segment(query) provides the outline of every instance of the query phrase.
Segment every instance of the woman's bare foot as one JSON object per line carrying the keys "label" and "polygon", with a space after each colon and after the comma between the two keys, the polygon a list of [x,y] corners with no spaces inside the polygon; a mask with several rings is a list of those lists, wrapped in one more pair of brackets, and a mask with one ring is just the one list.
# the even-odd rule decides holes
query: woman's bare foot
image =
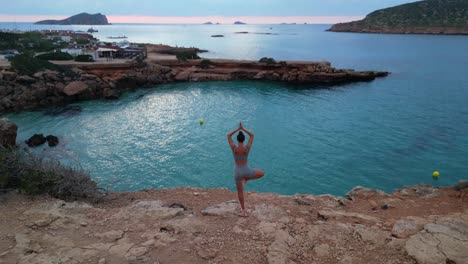
{"label": "woman's bare foot", "polygon": [[248,217],[247,210],[245,209],[241,209],[239,215],[239,216],[244,217]]}

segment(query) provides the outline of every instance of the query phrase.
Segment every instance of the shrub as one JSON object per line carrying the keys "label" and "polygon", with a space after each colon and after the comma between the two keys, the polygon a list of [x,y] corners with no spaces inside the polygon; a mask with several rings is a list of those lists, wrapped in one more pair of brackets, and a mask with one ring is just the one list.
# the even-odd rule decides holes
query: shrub
{"label": "shrub", "polygon": [[58,161],[42,158],[25,150],[7,149],[0,146],[0,189],[11,188],[15,188],[27,194],[33,195],[46,193],[56,198],[68,200],[74,200],[80,198],[86,198],[97,199],[102,195],[97,187],[96,183],[92,180],[88,174],[81,170],[71,167],[63,165]]}
{"label": "shrub", "polygon": [[276,64],[276,61],[272,58],[266,57],[264,57],[260,59],[259,62],[261,63],[265,63],[269,65],[274,64]]}
{"label": "shrub", "polygon": [[205,59],[201,61],[199,65],[199,67],[203,69],[207,69],[212,65],[214,64],[209,60]]}
{"label": "shrub", "polygon": [[176,58],[180,61],[184,61],[196,59],[200,59],[196,51],[184,51],[176,53]]}
{"label": "shrub", "polygon": [[90,55],[80,55],[76,56],[74,60],[78,62],[94,62],[94,60],[92,56]]}
{"label": "shrub", "polygon": [[90,40],[86,38],[78,38],[77,40],[76,38],[76,43],[80,45],[82,45],[89,44],[90,42]]}
{"label": "shrub", "polygon": [[23,75],[32,75],[37,72],[49,69],[60,72],[70,77],[76,76],[76,73],[67,68],[57,65],[51,63],[45,60],[38,59],[34,57],[31,53],[25,52],[24,54],[18,55],[10,58],[11,66],[19,73]]}
{"label": "shrub", "polygon": [[64,61],[73,60],[73,56],[67,53],[62,52],[58,51],[60,52],[54,52],[46,53],[36,56],[36,58],[43,60],[49,60]]}

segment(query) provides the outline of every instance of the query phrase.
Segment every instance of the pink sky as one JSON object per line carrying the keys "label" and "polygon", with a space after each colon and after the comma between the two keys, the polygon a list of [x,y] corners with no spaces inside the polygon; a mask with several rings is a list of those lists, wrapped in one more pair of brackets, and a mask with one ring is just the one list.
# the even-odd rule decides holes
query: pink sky
{"label": "pink sky", "polygon": [[[191,17],[169,17],[147,16],[117,16],[109,15],[107,17],[110,23],[151,23],[174,24],[199,24],[210,21],[214,23],[218,22],[224,24],[231,24],[235,21],[240,21],[251,24],[267,24],[290,23],[326,24],[332,24],[341,22],[345,22],[363,19],[363,16],[264,16],[258,17],[254,16],[244,17],[205,16]],[[65,16],[26,15],[4,15],[0,14],[0,22],[34,22],[47,19],[63,19],[67,17]]]}

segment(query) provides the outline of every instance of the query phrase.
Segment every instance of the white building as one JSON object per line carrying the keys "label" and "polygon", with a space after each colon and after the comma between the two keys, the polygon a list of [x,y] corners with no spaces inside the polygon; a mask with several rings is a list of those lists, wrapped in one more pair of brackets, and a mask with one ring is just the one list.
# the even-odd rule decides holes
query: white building
{"label": "white building", "polygon": [[92,56],[95,61],[98,57],[97,51],[92,49],[81,49],[77,48],[73,49],[69,48],[67,49],[61,49],[61,52],[67,53],[75,57],[79,55],[88,55]]}

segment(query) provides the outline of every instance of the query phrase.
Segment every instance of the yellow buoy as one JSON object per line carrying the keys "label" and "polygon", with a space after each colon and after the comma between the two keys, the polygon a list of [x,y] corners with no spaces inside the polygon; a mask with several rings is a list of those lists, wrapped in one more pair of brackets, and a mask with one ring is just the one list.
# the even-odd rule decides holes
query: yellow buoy
{"label": "yellow buoy", "polygon": [[433,173],[433,177],[439,177],[440,175],[441,174],[437,171],[434,171]]}
{"label": "yellow buoy", "polygon": [[204,124],[204,120],[205,119],[201,118],[199,120],[200,125],[203,125]]}

